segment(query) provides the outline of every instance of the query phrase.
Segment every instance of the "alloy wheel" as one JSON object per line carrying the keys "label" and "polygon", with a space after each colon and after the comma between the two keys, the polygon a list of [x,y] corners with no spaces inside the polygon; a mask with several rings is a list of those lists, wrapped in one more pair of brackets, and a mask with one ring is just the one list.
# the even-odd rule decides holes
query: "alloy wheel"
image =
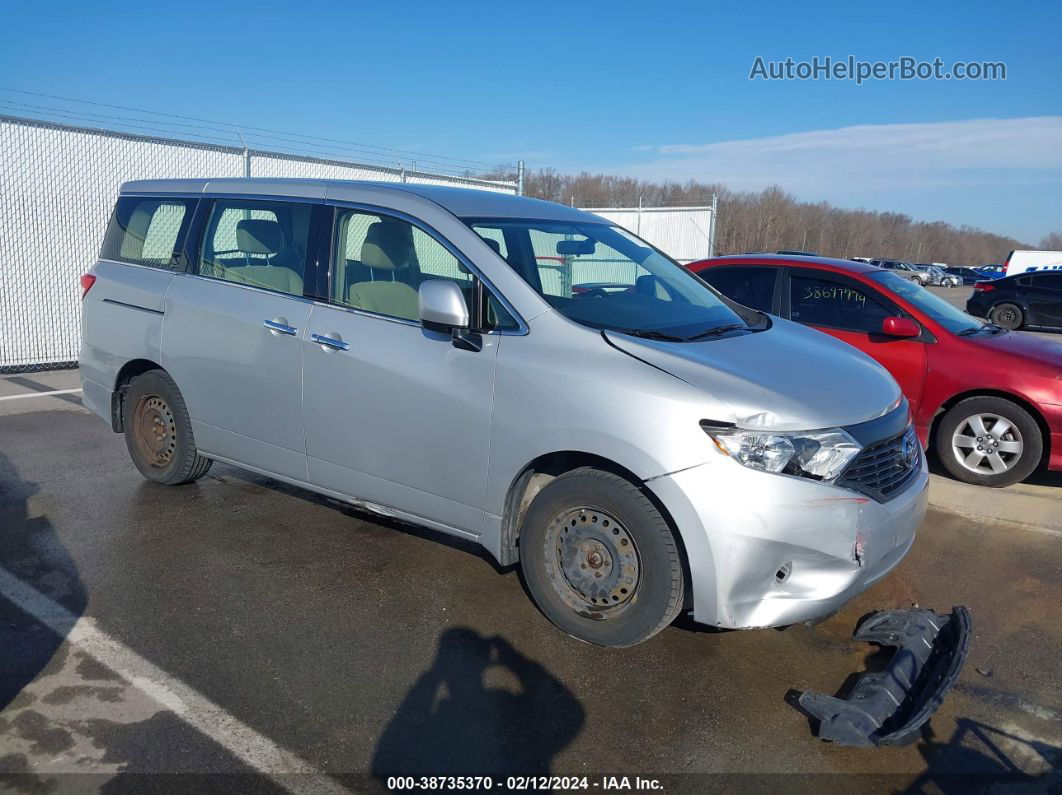
{"label": "alloy wheel", "polygon": [[1001,415],[983,413],[970,416],[958,424],[952,438],[952,450],[956,459],[963,467],[978,474],[993,475],[1003,473],[1014,467],[1021,457],[1024,446],[1020,431],[1011,421]]}

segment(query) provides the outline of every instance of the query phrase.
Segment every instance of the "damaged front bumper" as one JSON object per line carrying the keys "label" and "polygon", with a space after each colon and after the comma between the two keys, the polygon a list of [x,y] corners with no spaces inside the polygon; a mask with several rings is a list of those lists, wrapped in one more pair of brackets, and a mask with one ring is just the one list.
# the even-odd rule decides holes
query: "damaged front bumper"
{"label": "damaged front bumper", "polygon": [[647,483],[665,505],[680,531],[690,568],[694,619],[700,623],[735,629],[780,626],[818,619],[834,612],[896,567],[909,551],[928,507],[928,473],[923,462],[921,470],[902,491],[886,502],[878,502],[868,496],[833,484],[752,470],[727,458],[655,479]]}
{"label": "damaged front bumper", "polygon": [[928,609],[894,609],[873,614],[861,623],[853,639],[895,648],[895,652],[884,671],[863,674],[856,681],[846,698],[831,697],[815,691],[805,691],[799,697],[799,704],[809,715],[819,720],[818,737],[837,744],[864,747],[907,744],[917,739],[921,728],[940,706],[946,693],[957,679],[968,654],[971,626],[969,611],[962,606],[953,608],[951,615],[940,615]]}

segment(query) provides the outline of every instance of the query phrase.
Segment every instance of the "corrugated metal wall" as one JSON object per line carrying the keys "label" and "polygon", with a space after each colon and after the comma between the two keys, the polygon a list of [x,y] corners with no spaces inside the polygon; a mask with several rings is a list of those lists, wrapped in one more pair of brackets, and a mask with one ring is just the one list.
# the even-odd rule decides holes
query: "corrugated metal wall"
{"label": "corrugated metal wall", "polygon": [[[239,148],[204,145],[0,116],[0,372],[53,366],[76,361],[80,342],[80,307],[78,277],[94,263],[120,184],[128,180],[154,178],[239,177],[244,175],[244,154]],[[402,171],[361,164],[254,151],[250,154],[251,176],[359,179],[400,182]],[[453,185],[515,193],[515,185],[416,172],[404,174],[408,182]]]}

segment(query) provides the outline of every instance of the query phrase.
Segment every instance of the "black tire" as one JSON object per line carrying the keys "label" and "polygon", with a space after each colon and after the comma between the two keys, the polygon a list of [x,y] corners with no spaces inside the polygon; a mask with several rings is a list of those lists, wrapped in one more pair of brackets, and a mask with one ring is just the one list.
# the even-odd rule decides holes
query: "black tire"
{"label": "black tire", "polygon": [[212,461],[200,455],[196,448],[186,405],[178,388],[169,374],[162,370],[150,370],[133,379],[123,400],[123,426],[127,447],[134,464],[145,478],[164,485],[178,485],[192,482],[203,476],[210,468]]}
{"label": "black tire", "polygon": [[[936,433],[935,445],[941,463],[950,474],[963,482],[991,487],[1005,487],[1024,480],[1038,467],[1043,453],[1043,438],[1041,429],[1033,417],[1022,407],[1005,398],[985,396],[968,398],[953,406],[940,421]],[[979,436],[976,428],[968,423],[971,418],[986,415],[999,417],[1010,423],[1014,429],[1003,434],[1002,444],[1021,448],[1018,454],[1001,452],[992,430],[998,427],[992,419],[983,419],[982,424],[989,434]],[[1007,465],[1007,470],[997,473],[992,473],[990,455],[978,460],[978,471],[974,471],[958,459],[967,449],[998,454]],[[955,442],[957,431],[962,439],[986,439],[980,446],[956,448]]]}
{"label": "black tire", "polygon": [[996,325],[1009,330],[1019,330],[1024,324],[1024,315],[1022,309],[1016,304],[1005,302],[993,307],[989,314],[989,320]]}
{"label": "black tire", "polygon": [[[637,486],[614,474],[591,468],[579,468],[555,478],[540,491],[523,517],[519,541],[523,578],[535,602],[550,622],[574,637],[601,646],[622,647],[640,644],[670,624],[682,609],[685,588],[683,568],[675,535],[659,511]],[[600,598],[600,604],[591,605],[589,600]],[[598,595],[584,595],[580,587]]]}

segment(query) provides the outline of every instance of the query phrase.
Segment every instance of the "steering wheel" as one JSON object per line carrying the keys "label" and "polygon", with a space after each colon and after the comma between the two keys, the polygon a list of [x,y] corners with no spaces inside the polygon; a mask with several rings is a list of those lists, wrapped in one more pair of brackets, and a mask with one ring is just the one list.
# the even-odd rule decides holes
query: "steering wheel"
{"label": "steering wheel", "polygon": [[585,291],[575,294],[575,297],[582,299],[593,297],[598,298],[606,298],[609,294],[606,290],[600,287],[595,287]]}

